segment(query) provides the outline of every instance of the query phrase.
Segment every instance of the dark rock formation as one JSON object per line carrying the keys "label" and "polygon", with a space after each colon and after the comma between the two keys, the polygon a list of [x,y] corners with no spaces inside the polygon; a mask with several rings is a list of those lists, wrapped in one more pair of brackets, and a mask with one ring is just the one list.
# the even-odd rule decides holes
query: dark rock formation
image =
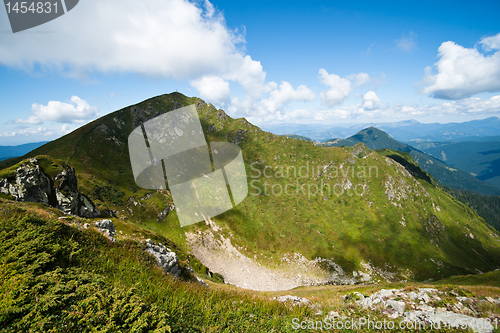
{"label": "dark rock formation", "polygon": [[15,176],[9,179],[4,179],[0,180],[0,192],[8,195],[12,195],[16,201],[34,202],[38,202],[46,204],[49,204],[49,198],[53,191],[51,187],[51,180],[41,169],[39,165],[37,164],[36,159],[31,159],[29,164],[19,167],[16,171]]}
{"label": "dark rock formation", "polygon": [[64,169],[52,179],[42,168],[39,164],[37,158],[32,158],[17,168],[14,175],[0,180],[0,192],[12,196],[16,201],[27,202],[37,202],[47,204],[59,209],[64,213],[89,218],[100,216],[100,212],[95,206],[90,199],[78,191],[78,186],[74,168],[66,165],[61,168]]}

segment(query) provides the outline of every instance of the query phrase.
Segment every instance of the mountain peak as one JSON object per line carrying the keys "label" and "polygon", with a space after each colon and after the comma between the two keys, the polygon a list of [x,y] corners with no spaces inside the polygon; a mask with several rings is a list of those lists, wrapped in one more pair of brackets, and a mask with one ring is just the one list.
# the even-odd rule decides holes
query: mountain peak
{"label": "mountain peak", "polygon": [[374,142],[377,141],[387,147],[388,144],[393,145],[400,142],[395,141],[392,137],[385,132],[375,127],[371,126],[360,131],[356,134],[350,137],[361,142],[365,143],[370,149],[379,149],[379,147],[372,146],[373,148],[369,145]]}

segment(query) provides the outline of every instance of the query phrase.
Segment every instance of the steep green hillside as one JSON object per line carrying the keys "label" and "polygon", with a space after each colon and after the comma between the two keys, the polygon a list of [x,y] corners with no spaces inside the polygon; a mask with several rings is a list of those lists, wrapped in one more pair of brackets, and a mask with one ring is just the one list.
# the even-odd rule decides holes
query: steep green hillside
{"label": "steep green hillside", "polygon": [[471,208],[475,211],[482,217],[491,225],[496,229],[500,231],[500,196],[485,196],[481,194],[474,192],[462,190],[458,190],[450,188],[445,188],[445,191],[449,193],[466,205]]}
{"label": "steep green hillside", "polygon": [[[500,243],[497,232],[489,226],[474,212],[424,179],[415,177],[403,166],[392,159],[373,152],[362,144],[343,148],[317,146],[313,143],[279,136],[264,132],[242,119],[232,119],[219,110],[197,98],[189,98],[178,93],[156,97],[107,115],[55,141],[38,148],[28,156],[49,155],[67,162],[77,170],[81,191],[97,203],[101,211],[154,231],[187,248],[186,233],[209,231],[216,236],[231,240],[243,254],[264,265],[271,266],[281,265],[285,256],[300,254],[311,260],[318,257],[333,260],[320,262],[324,269],[330,270],[338,265],[349,274],[359,271],[390,276],[394,278],[424,280],[491,270],[500,267]],[[201,223],[180,229],[175,210],[164,219],[160,219],[158,213],[171,205],[172,200],[168,191],[149,191],[138,188],[133,179],[128,153],[127,140],[129,133],[142,122],[173,109],[192,104],[196,105],[208,141],[228,141],[238,143],[243,152],[249,184],[249,196],[237,207],[213,219],[218,227],[214,228]],[[13,161],[2,162],[4,167],[17,161]]]}
{"label": "steep green hillside", "polygon": [[428,172],[439,181],[443,185],[455,188],[478,192],[487,195],[500,195],[500,189],[473,176],[457,167],[452,167],[437,158],[428,155],[408,145],[395,140],[383,131],[373,127],[369,127],[346,139],[334,139],[324,142],[323,145],[330,147],[352,146],[360,142],[364,143],[371,149],[384,149],[384,148],[406,152],[412,156],[424,170]]}

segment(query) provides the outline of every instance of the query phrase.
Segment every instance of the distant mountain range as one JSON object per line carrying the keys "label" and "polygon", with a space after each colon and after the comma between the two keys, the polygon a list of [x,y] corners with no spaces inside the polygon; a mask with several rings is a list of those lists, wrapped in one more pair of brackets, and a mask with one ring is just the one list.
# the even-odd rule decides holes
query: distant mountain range
{"label": "distant mountain range", "polygon": [[500,118],[496,117],[492,117],[481,120],[475,120],[466,122],[442,124],[438,123],[421,123],[415,120],[411,120],[389,123],[371,123],[348,126],[335,126],[319,124],[286,124],[263,126],[263,129],[276,134],[294,134],[307,137],[319,142],[335,138],[346,138],[355,134],[362,129],[369,127],[375,127],[387,132],[390,136],[399,141],[408,142],[437,141],[500,141]]}
{"label": "distant mountain range", "polygon": [[0,146],[0,161],[15,157],[21,156],[26,154],[34,149],[38,148],[39,147],[48,142],[49,141],[43,141],[45,142],[30,143],[14,146]]}
{"label": "distant mountain range", "polygon": [[[407,144],[397,141],[383,131],[374,127],[369,127],[346,139],[334,139],[324,142],[323,145],[330,147],[353,146],[358,143],[362,142],[369,148],[373,150],[382,149],[388,149],[406,152],[410,154],[421,167],[435,178],[442,184],[454,188],[478,192],[487,195],[500,195],[500,188],[496,187],[477,178],[467,172],[455,167],[450,166],[434,156],[431,156]],[[467,159],[463,159],[463,163],[467,163]],[[500,155],[500,150],[495,152]],[[500,148],[500,141],[497,146]],[[452,144],[448,147],[454,147]],[[458,152],[454,156],[458,156]]]}
{"label": "distant mountain range", "polygon": [[428,154],[441,160],[452,166],[463,170],[473,174],[479,179],[497,187],[500,188],[500,141],[491,141],[489,142],[460,142],[456,143],[444,142],[438,142],[422,143],[414,145],[414,147],[423,151]]}
{"label": "distant mountain range", "polygon": [[283,134],[285,135],[280,135],[282,136],[290,138],[292,138],[304,141],[313,141],[310,138],[298,135],[292,134]]}

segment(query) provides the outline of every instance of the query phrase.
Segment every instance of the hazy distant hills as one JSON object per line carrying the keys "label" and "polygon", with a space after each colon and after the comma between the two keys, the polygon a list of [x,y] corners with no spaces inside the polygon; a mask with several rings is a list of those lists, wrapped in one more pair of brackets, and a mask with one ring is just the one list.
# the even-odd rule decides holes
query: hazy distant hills
{"label": "hazy distant hills", "polygon": [[[371,123],[349,126],[335,126],[319,124],[286,124],[263,126],[263,129],[276,134],[294,134],[311,138],[312,140],[323,141],[333,138],[346,138],[355,134],[361,130],[368,127],[375,127],[387,132],[390,136],[399,141],[408,142],[435,141],[496,141],[500,140],[500,118],[496,117],[492,117],[481,120],[475,120],[466,122],[442,124],[438,123],[421,123],[415,120],[409,120],[391,123]],[[485,137],[494,137],[487,139],[481,139]]]}
{"label": "hazy distant hills", "polygon": [[21,156],[26,154],[32,150],[37,148],[48,142],[49,141],[44,141],[46,142],[29,143],[21,145],[13,146],[0,146],[0,161],[15,157]]}
{"label": "hazy distant hills", "polygon": [[[373,127],[369,127],[346,139],[333,139],[322,143],[328,147],[352,146],[360,142],[364,143],[371,149],[389,149],[401,151],[409,153],[425,171],[429,172],[434,177],[443,185],[455,188],[478,192],[487,195],[500,195],[500,188],[494,186],[490,183],[483,182],[481,178],[477,178],[457,166],[453,167],[444,162],[435,155],[431,156],[406,144],[396,140],[382,130]],[[466,158],[459,156],[460,147],[464,144],[457,144],[459,148],[452,150],[456,153],[450,155],[457,157],[453,160],[462,160],[460,164],[471,164],[478,163],[477,159],[473,162]],[[486,175],[496,174],[493,165],[490,169],[486,167],[484,171]],[[433,147],[438,150],[443,147],[458,148],[452,145]],[[473,151],[474,142],[464,146],[472,147],[468,151]],[[496,156],[493,149],[490,155],[485,152],[485,156]],[[494,146],[500,148],[500,141]],[[500,150],[495,153],[500,154]]]}
{"label": "hazy distant hills", "polygon": [[423,143],[415,146],[428,154],[441,160],[450,165],[476,175],[477,178],[490,184],[500,188],[500,141],[492,141],[490,142],[461,142],[457,143],[443,142],[439,142]]}

